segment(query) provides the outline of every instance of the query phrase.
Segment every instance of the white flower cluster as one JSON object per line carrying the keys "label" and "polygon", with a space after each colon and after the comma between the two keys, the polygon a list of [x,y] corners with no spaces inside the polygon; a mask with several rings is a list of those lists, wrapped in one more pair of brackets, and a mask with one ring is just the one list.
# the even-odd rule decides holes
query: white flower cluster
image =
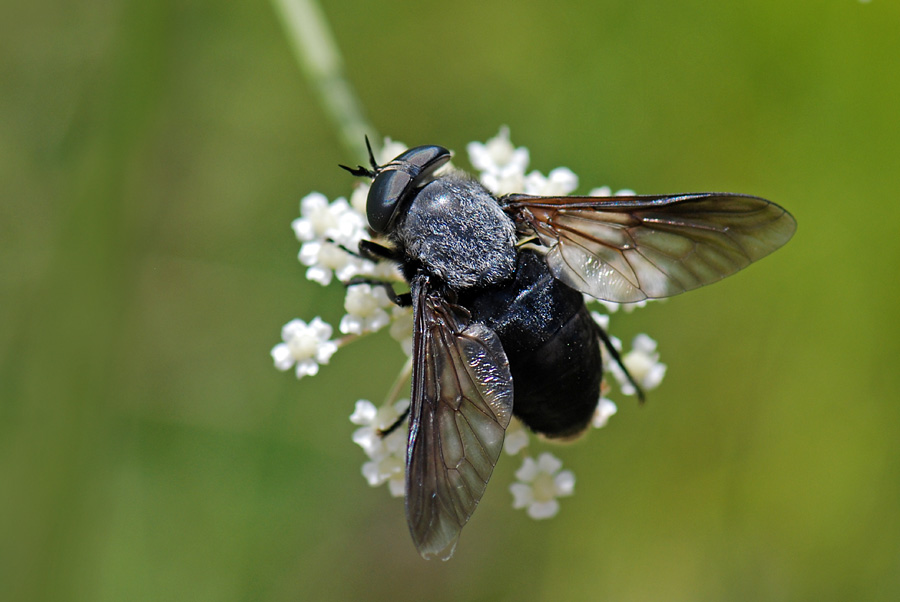
{"label": "white flower cluster", "polygon": [[[348,200],[342,197],[330,202],[324,195],[314,192],[301,199],[300,216],[291,225],[300,244],[299,261],[307,267],[306,278],[324,286],[336,279],[345,284],[355,278],[403,286],[404,281],[397,267],[387,262],[375,263],[356,254],[359,242],[373,236],[366,226],[365,209],[370,182],[359,182]],[[283,327],[282,342],[270,351],[276,367],[281,371],[295,367],[297,378],[317,373],[321,364],[326,364],[338,347],[359,336],[389,327],[390,334],[410,356],[412,344],[412,310],[394,306],[385,287],[366,283],[347,285],[344,306],[346,312],[337,326],[344,337],[332,340],[333,328],[318,317],[307,323],[296,318]],[[471,163],[478,172],[481,183],[496,195],[522,192],[533,195],[555,196],[571,194],[578,186],[578,177],[566,167],[556,168],[545,175],[537,171],[528,172],[529,150],[512,145],[508,128],[502,127],[498,135],[484,143],[473,142],[466,146]],[[409,400],[397,400],[396,390],[380,408],[366,400],[359,400],[349,420],[360,427],[353,434],[353,441],[362,447],[368,458],[361,471],[372,487],[387,483],[392,496],[403,496],[407,429],[400,427],[386,433],[408,409]],[[517,482],[510,486],[514,508],[525,508],[529,516],[538,520],[553,517],[559,510],[558,498],[573,494],[575,478],[556,457],[544,451],[535,459],[527,453],[532,438],[523,424],[514,418],[505,435],[504,450],[510,455],[521,455],[524,463],[516,473]],[[643,333],[634,339],[631,350],[623,354],[621,340],[609,336],[631,375],[645,392],[659,386],[667,367],[660,363],[655,341]],[[617,411],[615,403],[607,398],[609,379],[605,379],[592,424],[602,428]],[[635,395],[635,388],[617,363],[605,356],[604,369],[624,395]],[[595,319],[608,333],[609,315],[619,310],[620,304],[598,301],[586,295],[587,302],[605,309],[605,313],[591,312]],[[406,145],[386,139],[376,161],[383,165],[407,149]],[[607,187],[591,189],[591,196],[610,196],[613,191]],[[624,312],[645,305],[641,303],[624,305]],[[631,190],[619,190],[616,195],[633,195]]]}

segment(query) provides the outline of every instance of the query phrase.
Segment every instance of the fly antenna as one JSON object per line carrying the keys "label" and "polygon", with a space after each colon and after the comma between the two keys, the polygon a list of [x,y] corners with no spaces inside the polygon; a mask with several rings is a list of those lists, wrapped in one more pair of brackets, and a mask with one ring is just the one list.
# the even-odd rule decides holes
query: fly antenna
{"label": "fly antenna", "polygon": [[355,169],[339,163],[339,167],[343,168],[354,176],[359,177],[365,176],[374,179],[377,174],[381,171],[381,167],[377,163],[368,137],[366,134],[365,139],[371,169],[358,165]]}
{"label": "fly antenna", "polygon": [[370,164],[372,168],[373,172],[377,174],[380,170],[380,167],[377,163],[375,159],[368,135],[364,136],[369,158]]}

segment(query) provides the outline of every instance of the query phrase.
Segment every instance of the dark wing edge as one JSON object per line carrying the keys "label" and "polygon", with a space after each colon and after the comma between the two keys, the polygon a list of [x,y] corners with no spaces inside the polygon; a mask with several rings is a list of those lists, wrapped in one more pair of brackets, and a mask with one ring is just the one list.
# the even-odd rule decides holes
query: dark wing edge
{"label": "dark wing edge", "polygon": [[719,280],[738,271],[783,246],[796,231],[796,221],[787,211],[774,203],[755,196],[726,193],[699,193],[675,195],[602,197],[537,197],[525,195],[509,195],[500,202],[521,228],[526,225],[537,235],[546,250],[546,261],[555,277],[575,289],[602,300],[625,303],[672,296]]}
{"label": "dark wing edge", "polygon": [[406,469],[406,512],[411,535],[418,551],[424,558],[439,557],[446,560],[453,554],[460,532],[476,508],[501,452],[505,433],[511,417],[513,398],[513,385],[506,355],[496,334],[481,323],[469,323],[468,311],[447,301],[429,287],[428,276],[418,276],[412,283],[414,318],[413,373]]}

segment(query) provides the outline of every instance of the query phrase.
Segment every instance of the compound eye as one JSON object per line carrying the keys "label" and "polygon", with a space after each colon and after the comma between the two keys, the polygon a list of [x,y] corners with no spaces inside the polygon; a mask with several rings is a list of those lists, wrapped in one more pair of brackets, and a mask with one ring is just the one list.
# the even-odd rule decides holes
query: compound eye
{"label": "compound eye", "polygon": [[413,177],[410,185],[417,188],[421,187],[429,181],[433,173],[447,162],[451,158],[451,154],[446,148],[438,146],[421,146],[409,150],[397,157],[396,161],[400,161],[406,163],[410,168],[410,173]]}
{"label": "compound eye", "polygon": [[407,202],[414,197],[417,191],[429,182],[434,172],[451,158],[450,152],[445,148],[438,146],[421,146],[406,151],[381,168],[374,180],[368,194],[367,203],[367,218],[371,227],[377,232],[382,233],[388,232],[400,209],[407,206]]}
{"label": "compound eye", "polygon": [[386,233],[391,222],[396,208],[402,195],[409,187],[412,180],[409,174],[399,171],[393,170],[389,171],[383,171],[376,176],[369,190],[366,209],[368,222],[372,229],[379,233]]}

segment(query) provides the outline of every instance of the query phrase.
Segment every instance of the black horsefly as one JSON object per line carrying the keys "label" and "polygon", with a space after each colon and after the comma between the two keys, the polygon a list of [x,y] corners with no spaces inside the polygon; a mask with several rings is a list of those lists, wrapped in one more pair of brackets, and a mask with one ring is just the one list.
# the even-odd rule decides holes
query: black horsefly
{"label": "black horsefly", "polygon": [[[412,308],[411,391],[409,406],[397,406],[390,419],[367,431],[370,448],[395,435],[395,473],[402,471],[408,524],[415,546],[423,557],[450,558],[461,531],[480,501],[503,448],[504,438],[512,416],[543,438],[571,440],[584,432],[595,416],[604,390],[604,354],[624,385],[643,398],[639,381],[631,373],[616,343],[585,305],[585,295],[611,304],[632,304],[671,296],[720,280],[778,249],[792,237],[797,224],[787,211],[763,198],[729,193],[593,196],[536,195],[508,192],[446,166],[452,154],[442,146],[418,146],[380,165],[369,147],[370,167],[344,168],[371,181],[365,201],[366,230],[352,241],[335,226],[321,228],[318,252],[327,244],[346,261],[385,268],[346,270],[337,276],[349,285],[367,285],[386,304]],[[313,322],[303,328],[318,328],[317,358],[303,357],[311,374],[337,349],[326,324]],[[277,365],[285,369],[296,363],[299,375],[301,353],[286,340],[272,351]],[[392,285],[406,281],[410,291],[397,294]],[[395,430],[409,417],[406,438]],[[300,224],[306,233],[315,226]]]}

